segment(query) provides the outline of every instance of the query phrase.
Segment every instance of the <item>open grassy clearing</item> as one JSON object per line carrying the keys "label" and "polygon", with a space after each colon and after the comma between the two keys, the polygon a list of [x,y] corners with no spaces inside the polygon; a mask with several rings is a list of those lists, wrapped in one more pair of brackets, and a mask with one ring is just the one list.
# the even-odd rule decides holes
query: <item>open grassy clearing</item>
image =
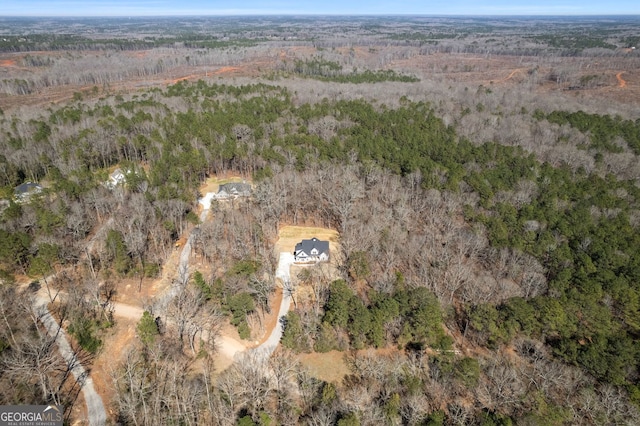
{"label": "open grassy clearing", "polygon": [[326,353],[317,353],[299,354],[297,357],[301,364],[307,368],[312,376],[330,383],[340,384],[345,376],[350,373],[344,359],[345,353],[338,351],[331,351]]}
{"label": "open grassy clearing", "polygon": [[329,241],[330,249],[330,258],[333,258],[334,253],[339,253],[339,235],[337,231],[332,229],[316,227],[294,226],[284,226],[279,229],[278,240],[274,246],[275,253],[286,252],[293,253],[296,244],[300,242],[303,239],[310,239],[315,237],[321,240]]}
{"label": "open grassy clearing", "polygon": [[239,183],[245,182],[251,184],[253,183],[248,179],[238,176],[211,176],[206,179],[204,183],[199,187],[199,191],[201,195],[204,195],[211,192],[218,193],[220,185],[236,182]]}

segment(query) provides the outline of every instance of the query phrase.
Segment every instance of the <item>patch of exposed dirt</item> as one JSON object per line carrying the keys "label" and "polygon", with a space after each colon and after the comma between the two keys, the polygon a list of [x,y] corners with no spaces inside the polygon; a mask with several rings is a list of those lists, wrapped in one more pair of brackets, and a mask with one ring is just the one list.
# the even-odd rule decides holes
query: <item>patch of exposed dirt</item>
{"label": "patch of exposed dirt", "polygon": [[186,76],[185,76],[174,79],[169,81],[168,84],[175,84],[182,81],[185,81],[199,77],[198,75],[194,74]]}
{"label": "patch of exposed dirt", "polygon": [[[517,74],[525,75],[525,70],[521,69],[515,69],[504,79],[500,81],[505,82],[511,80]],[[522,78],[523,77],[520,77],[520,81]]]}
{"label": "patch of exposed dirt", "polygon": [[227,66],[223,66],[216,70],[212,71],[207,71],[195,73],[172,79],[165,81],[165,84],[175,84],[182,81],[205,79],[209,77],[225,75],[243,75],[244,72],[242,67]]}
{"label": "patch of exposed dirt", "polygon": [[[182,247],[174,247],[168,257],[162,268],[160,276],[154,279],[146,278],[141,279],[137,277],[133,278],[118,279],[115,284],[115,294],[114,301],[129,305],[138,306],[143,308],[150,305],[156,296],[164,293],[170,286],[173,280],[177,275],[177,269],[180,259]],[[189,231],[183,235],[185,242]]]}
{"label": "patch of exposed dirt", "polygon": [[118,367],[124,359],[128,349],[136,339],[135,335],[137,322],[121,318],[117,318],[116,323],[103,337],[103,347],[108,348],[100,352],[94,361],[91,367],[91,374],[96,392],[102,397],[104,406],[109,418],[113,419],[115,415],[113,403],[114,399],[115,391],[113,386],[112,375],[116,373]]}
{"label": "patch of exposed dirt", "polygon": [[257,340],[252,343],[249,347],[254,348],[264,343],[268,339],[271,334],[273,330],[277,325],[279,320],[278,313],[278,308],[282,302],[283,292],[282,288],[276,287],[275,291],[269,301],[269,305],[271,308],[271,312],[265,315],[263,322],[264,326],[264,332],[262,336]]}
{"label": "patch of exposed dirt", "polygon": [[[546,58],[500,55],[481,55],[457,53],[435,53],[426,55],[418,55],[405,59],[396,60],[390,63],[388,67],[417,73],[420,78],[440,80],[446,83],[464,84],[470,87],[498,85],[502,85],[540,93],[560,93],[567,97],[603,99],[619,102],[636,104],[640,96],[640,87],[631,83],[640,72],[632,59],[621,59],[616,65],[620,67],[616,70],[609,69],[611,64],[606,61],[585,62],[585,58],[563,58],[562,63]],[[593,75],[602,76],[603,80],[610,79],[612,84],[601,86],[574,88],[581,78]],[[556,72],[563,72],[563,82],[552,81],[550,76]],[[620,81],[615,77],[624,75],[626,91],[620,91]]]}
{"label": "patch of exposed dirt", "polygon": [[241,72],[243,70],[239,67],[225,66],[213,72],[214,75],[229,74],[236,74]]}
{"label": "patch of exposed dirt", "polygon": [[175,84],[182,81],[195,80],[205,79],[210,78],[214,76],[237,76],[246,75],[244,67],[228,66],[224,66],[212,71],[208,70],[197,72],[180,77],[166,80],[162,81],[166,85],[170,85]]}
{"label": "patch of exposed dirt", "polygon": [[220,335],[218,338],[217,349],[213,356],[215,371],[220,373],[230,367],[234,363],[234,355],[247,349],[247,345],[239,336],[236,328],[230,324],[226,324],[220,331]]}
{"label": "patch of exposed dirt", "polygon": [[[640,88],[631,84],[638,71],[632,58],[618,58],[617,70],[609,69],[610,63],[603,61],[585,62],[585,58],[563,58],[561,63],[549,58],[500,55],[481,55],[458,53],[436,53],[423,55],[418,54],[386,63],[383,68],[394,69],[400,72],[415,73],[421,78],[473,86],[495,84],[521,86],[528,91],[563,93],[567,96],[585,98],[602,98],[625,103],[636,103],[640,96]],[[75,92],[81,92],[85,98],[103,96],[107,93],[124,93],[154,87],[161,87],[184,80],[219,79],[242,77],[258,78],[273,71],[280,61],[310,58],[317,52],[317,48],[306,46],[292,46],[271,51],[267,47],[264,56],[252,57],[232,66],[186,66],[169,69],[165,73],[105,84],[100,93],[92,93],[93,85],[76,85],[44,87],[26,95],[14,96],[0,95],[0,108],[7,109],[23,105],[47,105],[70,100]],[[354,46],[335,48],[342,56],[368,63],[379,63],[377,58],[393,53],[391,48],[379,46]],[[612,80],[611,87],[582,88],[578,90],[567,90],[584,76],[595,74],[609,76]],[[0,58],[0,65],[7,78],[21,78],[22,69],[18,66],[20,57],[15,54],[2,54]],[[120,53],[131,57],[151,59],[165,57],[152,50]],[[569,77],[563,85],[545,81],[548,75],[559,69]],[[29,52],[30,55],[46,54],[51,56],[62,55],[65,52]],[[40,70],[28,68],[28,72],[37,74]],[[83,52],[98,55],[102,52]],[[621,88],[630,89],[625,91],[615,90]],[[623,84],[619,79],[624,74]]]}
{"label": "patch of exposed dirt", "polygon": [[618,82],[618,84],[620,88],[624,88],[626,86],[626,82],[622,77],[622,76],[625,72],[624,71],[616,74],[616,78]]}
{"label": "patch of exposed dirt", "polygon": [[130,52],[129,55],[129,56],[137,58],[143,58],[149,55],[150,51],[148,50],[143,50],[139,51]]}
{"label": "patch of exposed dirt", "polygon": [[0,67],[17,67],[17,63],[15,59],[2,59],[4,60],[0,60]]}

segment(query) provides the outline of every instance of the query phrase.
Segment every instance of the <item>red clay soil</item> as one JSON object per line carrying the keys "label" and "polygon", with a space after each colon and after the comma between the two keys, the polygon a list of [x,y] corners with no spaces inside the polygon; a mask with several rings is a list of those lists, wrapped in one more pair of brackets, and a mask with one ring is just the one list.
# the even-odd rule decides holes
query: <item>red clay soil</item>
{"label": "red clay soil", "polygon": [[507,81],[513,78],[515,74],[519,72],[522,73],[523,73],[524,70],[519,68],[514,70],[504,79],[501,81]]}
{"label": "red clay soil", "polygon": [[[453,54],[438,53],[430,55],[420,55],[390,62],[387,67],[420,74],[455,83],[473,85],[507,84],[516,86],[528,83],[527,70],[536,67],[539,75],[542,76],[551,71],[551,63],[542,63],[538,68],[539,58],[523,58],[519,56],[489,56],[466,54]],[[221,78],[242,76],[258,77],[272,71],[278,59],[283,60],[307,57],[315,52],[314,47],[297,46],[281,49],[276,56],[253,57],[242,63],[235,66],[211,67],[188,66],[169,70],[162,75],[148,76],[121,82],[112,82],[107,86],[110,93],[126,92],[156,86],[163,86],[180,81],[211,77]],[[628,70],[621,67],[612,71],[605,62],[594,62],[589,69],[588,73],[602,73],[612,76],[611,86],[577,90],[566,90],[570,84],[562,85],[541,81],[532,89],[541,92],[562,92],[567,96],[584,98],[589,97],[636,104],[640,94],[639,71],[630,64]],[[23,105],[46,105],[71,99],[74,93],[80,91],[87,98],[94,96],[104,96],[105,93],[91,94],[92,86],[71,86],[43,88],[32,94],[21,96],[0,95],[0,108],[7,109]],[[355,46],[337,49],[345,55],[354,55],[359,58],[372,58],[382,53],[383,48],[372,50],[367,47]],[[10,77],[21,69],[18,56],[4,54],[0,56],[0,68]],[[567,66],[575,68],[574,80],[585,72],[572,58],[566,58]],[[151,51],[143,50],[125,53],[131,56],[143,57],[151,55]],[[50,56],[63,54],[49,52]]]}
{"label": "red clay soil", "polygon": [[[91,374],[96,392],[102,397],[105,409],[109,418],[113,418],[114,414],[113,409],[113,401],[115,390],[113,384],[112,374],[117,374],[117,370],[120,366],[126,352],[126,348],[130,347],[135,337],[135,322],[120,318],[112,329],[108,331],[108,335],[103,337],[105,350],[100,352],[90,367]],[[84,403],[82,407],[84,410]]]}
{"label": "red clay soil", "polygon": [[212,73],[216,75],[227,74],[237,73],[241,71],[241,68],[237,67],[225,66]]}
{"label": "red clay soil", "polygon": [[16,60],[12,59],[3,59],[5,60],[0,60],[0,67],[17,67],[17,65]]}
{"label": "red clay soil", "polygon": [[626,81],[622,78],[622,74],[626,73],[624,71],[616,74],[616,79],[617,77],[618,83],[620,88],[624,88],[626,85]]}
{"label": "red clay soil", "polygon": [[193,74],[181,77],[168,81],[168,84],[175,84],[181,81],[196,79],[200,79],[215,75],[234,74],[238,74],[242,72],[242,69],[238,67],[224,66],[217,70],[212,72],[208,72]]}
{"label": "red clay soil", "polygon": [[130,56],[138,58],[142,58],[146,57],[149,53],[149,51],[148,50],[144,50],[142,51],[138,51],[132,52]]}

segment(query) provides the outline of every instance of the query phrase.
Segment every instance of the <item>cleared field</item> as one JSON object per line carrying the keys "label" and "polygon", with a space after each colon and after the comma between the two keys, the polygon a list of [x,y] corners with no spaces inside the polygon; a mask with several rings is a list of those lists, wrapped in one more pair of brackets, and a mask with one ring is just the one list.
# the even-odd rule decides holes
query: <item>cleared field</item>
{"label": "cleared field", "polygon": [[236,182],[239,183],[245,182],[251,184],[252,182],[242,177],[238,176],[212,176],[207,178],[203,184],[199,188],[199,192],[203,195],[207,194],[212,192],[217,193],[221,184]]}
{"label": "cleared field", "polygon": [[337,231],[332,229],[316,227],[296,226],[284,226],[280,228],[278,241],[274,244],[274,249],[277,253],[284,252],[293,252],[296,244],[300,242],[303,239],[310,239],[315,237],[321,240],[329,241],[331,256],[332,258],[335,253],[339,253],[339,235]]}
{"label": "cleared field", "polygon": [[350,372],[344,359],[345,352],[335,351],[331,351],[326,353],[320,353],[300,354],[297,357],[301,364],[309,369],[310,374],[315,377],[330,383],[334,383],[340,385],[343,379]]}

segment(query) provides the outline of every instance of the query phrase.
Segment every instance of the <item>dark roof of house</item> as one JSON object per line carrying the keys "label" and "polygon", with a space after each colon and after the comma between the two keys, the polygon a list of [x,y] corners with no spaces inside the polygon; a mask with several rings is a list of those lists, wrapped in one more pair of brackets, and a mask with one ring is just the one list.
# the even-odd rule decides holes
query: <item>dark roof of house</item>
{"label": "dark roof of house", "polygon": [[313,239],[303,240],[295,246],[295,253],[302,251],[308,255],[309,255],[314,248],[318,250],[318,254],[327,253],[329,252],[329,241],[321,241],[314,237]]}
{"label": "dark roof of house", "polygon": [[229,194],[247,194],[251,192],[251,185],[246,183],[234,182],[223,184],[219,185],[219,193],[223,191]]}
{"label": "dark roof of house", "polygon": [[14,192],[15,195],[23,195],[32,192],[38,192],[42,190],[42,188],[39,184],[31,182],[27,182],[15,187]]}

